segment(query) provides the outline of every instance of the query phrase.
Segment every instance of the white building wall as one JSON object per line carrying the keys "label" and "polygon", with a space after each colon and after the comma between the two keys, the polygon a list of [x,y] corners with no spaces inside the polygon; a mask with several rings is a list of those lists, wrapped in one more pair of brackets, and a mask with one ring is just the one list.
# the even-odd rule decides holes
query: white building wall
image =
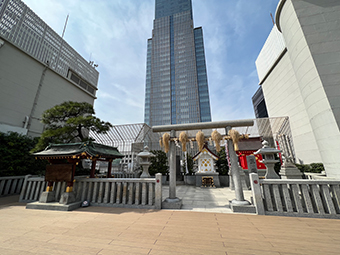
{"label": "white building wall", "polygon": [[[283,6],[281,13],[277,13],[282,33],[285,39],[288,50],[288,54],[292,63],[300,90],[310,122],[312,128],[315,136],[322,159],[329,177],[335,177],[340,178],[340,160],[338,156],[340,149],[340,135],[338,126],[330,104],[330,98],[326,95],[325,87],[327,90],[327,84],[322,81],[332,80],[332,77],[321,77],[318,68],[318,64],[320,60],[327,56],[331,58],[331,55],[327,54],[321,57],[320,55],[315,56],[311,50],[311,45],[307,42],[308,34],[302,29],[304,25],[311,25],[318,26],[325,21],[324,15],[340,7],[340,2],[328,1],[326,0],[320,5],[305,1],[287,0]],[[303,17],[298,16],[310,7],[314,7],[314,11]],[[319,41],[329,42],[330,38],[319,33],[316,37],[320,37]],[[329,30],[324,25],[318,32]],[[332,53],[333,55],[340,56],[340,51]],[[340,22],[340,15],[338,19]],[[334,104],[340,104],[340,102]]]}
{"label": "white building wall", "polygon": [[285,54],[265,81],[263,82],[262,87],[266,103],[269,116],[272,117],[289,116],[297,163],[302,163],[306,164],[316,162],[322,162],[321,158],[309,120],[300,92],[296,79],[288,54]]}
{"label": "white building wall", "polygon": [[[340,160],[339,156],[340,146],[340,134],[339,130],[340,118],[340,1],[328,0],[319,1],[309,0],[281,0],[278,5],[276,16],[276,26],[282,34],[287,52],[282,54],[276,62],[272,60],[262,63],[264,59],[262,55],[270,53],[276,58],[278,51],[271,53],[272,50],[268,48],[268,39],[256,62],[269,116],[289,116],[297,159],[302,163],[308,163],[321,161],[325,165],[327,177],[340,178]],[[266,66],[267,73],[263,73],[261,66]],[[277,39],[277,45],[281,43],[282,39]],[[272,34],[267,38],[275,38]],[[270,43],[275,45],[275,40]]]}
{"label": "white building wall", "polygon": [[323,0],[315,4],[305,1],[295,1],[293,2],[295,10],[299,18],[299,21],[313,59],[324,88],[327,97],[338,126],[340,125],[340,1]]}
{"label": "white building wall", "polygon": [[[340,1],[328,0],[319,1],[305,0],[280,0],[276,14],[276,24],[285,41],[287,52],[277,63],[269,63],[273,68],[265,75],[259,75],[267,105],[269,116],[289,115],[294,143],[298,156],[305,163],[317,162],[320,158],[325,166],[327,175],[331,177],[340,178],[340,160],[339,156],[340,146],[340,134],[339,130],[340,116]],[[267,52],[265,44],[263,51]]]}
{"label": "white building wall", "polygon": [[[22,128],[24,125],[25,116],[30,116],[42,74],[45,67],[44,65],[9,43],[5,40],[3,45],[0,49],[0,86],[1,90],[0,97],[0,131],[6,132],[10,126],[13,126],[13,131],[16,131],[18,127]],[[39,120],[44,111],[58,104],[68,101],[88,102],[93,105],[95,97],[71,81],[51,70],[47,69],[37,101],[36,109],[33,114],[30,125],[28,135],[36,136],[40,135],[43,130],[43,126]]]}

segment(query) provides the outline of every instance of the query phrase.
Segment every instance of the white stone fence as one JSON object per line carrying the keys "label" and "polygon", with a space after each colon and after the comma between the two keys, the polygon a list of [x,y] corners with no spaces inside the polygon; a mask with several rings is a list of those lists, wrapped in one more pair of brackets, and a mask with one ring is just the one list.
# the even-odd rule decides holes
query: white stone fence
{"label": "white stone fence", "polygon": [[253,197],[253,201],[256,208],[257,214],[264,215],[271,215],[290,216],[305,217],[328,218],[340,218],[340,181],[318,180],[268,179],[259,180],[258,175],[253,172],[250,176],[250,180]]}
{"label": "white stone fence", "polygon": [[134,173],[118,172],[112,172],[112,174],[114,177],[115,178],[138,178],[140,175],[140,173]]}
{"label": "white stone fence", "polygon": [[[162,195],[162,189],[161,174],[157,174],[155,178],[77,178],[76,176],[73,190],[78,201],[89,201],[90,205],[116,207],[138,208],[153,209],[161,209]],[[40,195],[46,188],[47,184],[44,179],[44,177],[38,177],[26,176],[26,177],[19,201],[22,202],[31,202],[38,201]],[[59,182],[54,184],[53,190],[55,191],[56,200],[58,201],[62,193],[66,191],[66,183]]]}
{"label": "white stone fence", "polygon": [[26,176],[11,176],[7,177],[0,177],[0,196],[7,196],[9,195],[20,194],[21,188],[22,188],[25,177]]}

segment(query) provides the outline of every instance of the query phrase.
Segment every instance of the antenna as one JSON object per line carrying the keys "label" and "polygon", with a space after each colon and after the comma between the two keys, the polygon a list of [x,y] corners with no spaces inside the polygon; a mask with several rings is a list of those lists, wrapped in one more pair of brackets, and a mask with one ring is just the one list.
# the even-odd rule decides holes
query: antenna
{"label": "antenna", "polygon": [[270,13],[270,14],[272,21],[273,25],[275,25],[275,23],[272,13]]}
{"label": "antenna", "polygon": [[63,39],[64,35],[66,28],[69,16],[69,14],[68,14],[66,19],[63,31],[62,36]]}

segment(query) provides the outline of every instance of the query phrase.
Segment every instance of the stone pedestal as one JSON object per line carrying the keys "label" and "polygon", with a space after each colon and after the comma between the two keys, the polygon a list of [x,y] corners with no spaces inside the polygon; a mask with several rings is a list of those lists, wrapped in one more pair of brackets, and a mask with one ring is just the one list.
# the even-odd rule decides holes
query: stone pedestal
{"label": "stone pedestal", "polygon": [[196,185],[196,176],[194,175],[185,175],[184,177],[184,181],[186,185]]}
{"label": "stone pedestal", "polygon": [[162,203],[162,209],[181,209],[182,204],[182,200],[178,198],[166,198]]}
{"label": "stone pedestal", "polygon": [[202,173],[196,173],[196,187],[201,187],[202,185],[202,177],[213,177],[213,179],[215,187],[220,187],[219,173],[208,173],[210,174]]}
{"label": "stone pedestal", "polygon": [[65,205],[58,202],[43,203],[37,202],[31,202],[33,203],[29,203],[26,205],[26,209],[32,209],[47,210],[66,211],[71,211],[80,207],[81,206],[81,202],[76,202],[69,204]]}
{"label": "stone pedestal", "polygon": [[46,191],[41,194],[39,199],[39,203],[44,203],[55,202],[55,191]]}
{"label": "stone pedestal", "polygon": [[64,192],[61,196],[60,200],[59,201],[60,204],[66,205],[71,204],[75,202],[76,202],[76,200],[74,192],[73,191],[71,192]]}
{"label": "stone pedestal", "polygon": [[236,213],[250,213],[254,214],[256,213],[256,209],[254,205],[249,204],[248,200],[247,203],[239,204],[236,203],[236,204],[231,201],[230,204],[230,206],[233,212]]}
{"label": "stone pedestal", "polygon": [[288,162],[290,163],[286,163],[283,165],[282,166],[279,173],[281,177],[281,179],[302,179],[302,174],[298,168],[292,163]]}

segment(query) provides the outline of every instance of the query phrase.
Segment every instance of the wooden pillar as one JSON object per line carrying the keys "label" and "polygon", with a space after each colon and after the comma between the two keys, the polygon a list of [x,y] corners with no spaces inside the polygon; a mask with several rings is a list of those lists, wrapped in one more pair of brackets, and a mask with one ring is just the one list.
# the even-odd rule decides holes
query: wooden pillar
{"label": "wooden pillar", "polygon": [[66,191],[68,193],[73,191],[74,177],[75,175],[76,163],[73,163],[72,168],[72,179],[69,183],[68,181]]}
{"label": "wooden pillar", "polygon": [[107,178],[111,178],[112,164],[113,159],[109,159],[108,167]]}
{"label": "wooden pillar", "polygon": [[94,178],[95,176],[96,161],[96,159],[92,159],[92,163],[91,167],[90,178]]}
{"label": "wooden pillar", "polygon": [[53,182],[52,181],[48,181],[48,184],[46,190],[47,192],[51,192],[53,189]]}

